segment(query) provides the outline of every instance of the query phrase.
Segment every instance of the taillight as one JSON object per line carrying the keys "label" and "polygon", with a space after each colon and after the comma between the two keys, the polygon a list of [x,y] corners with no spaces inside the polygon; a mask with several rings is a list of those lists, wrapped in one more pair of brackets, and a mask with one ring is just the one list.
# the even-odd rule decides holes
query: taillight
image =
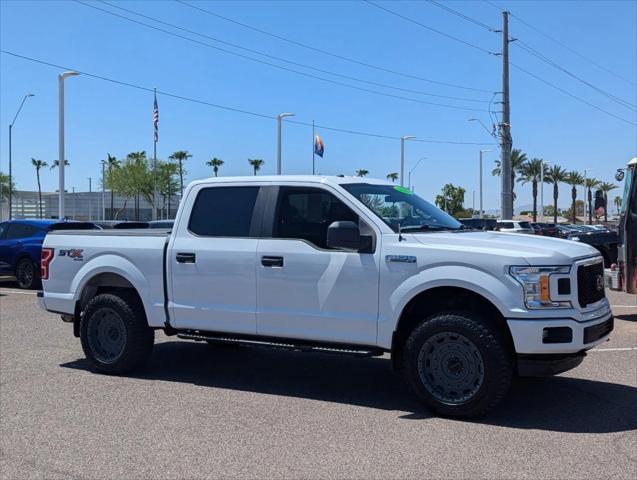
{"label": "taillight", "polygon": [[49,276],[49,265],[54,256],[54,248],[42,248],[41,252],[41,256],[40,271],[42,280],[47,280]]}

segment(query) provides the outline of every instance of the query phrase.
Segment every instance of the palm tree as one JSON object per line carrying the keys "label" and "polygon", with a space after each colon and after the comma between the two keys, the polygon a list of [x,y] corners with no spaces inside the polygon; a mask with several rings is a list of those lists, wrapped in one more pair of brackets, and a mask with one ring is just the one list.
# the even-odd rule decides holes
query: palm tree
{"label": "palm tree", "polygon": [[534,158],[524,163],[518,170],[519,176],[518,181],[523,184],[530,183],[532,184],[533,207],[533,222],[537,222],[537,188],[538,184],[541,180],[542,174],[542,169],[544,169],[544,175],[546,178],[547,169],[546,165],[540,159]]}
{"label": "palm tree", "polygon": [[594,178],[587,178],[585,186],[587,194],[588,208],[589,225],[593,224],[592,223],[592,214],[593,216],[592,207],[592,189],[597,188],[600,183],[600,181]]}
{"label": "palm tree", "polygon": [[249,164],[253,167],[254,174],[256,177],[257,173],[265,163],[264,160],[260,159],[248,159]]}
{"label": "palm tree", "polygon": [[364,169],[357,169],[356,172],[356,176],[361,178],[366,176],[369,172],[368,170]]}
{"label": "palm tree", "polygon": [[41,168],[47,167],[48,163],[39,159],[31,158],[31,164],[35,167],[38,187],[39,209],[39,218],[42,218],[42,198],[41,193],[40,172]]}
{"label": "palm tree", "polygon": [[572,218],[572,223],[576,224],[577,220],[576,213],[577,187],[584,183],[584,178],[578,171],[572,171],[566,174],[564,182],[571,186],[572,208],[571,206]]}
{"label": "palm tree", "polygon": [[617,213],[619,215],[622,202],[622,197],[620,196],[615,196],[614,199],[614,204],[616,207]]}
{"label": "palm tree", "polygon": [[[548,170],[545,177],[545,180],[553,184],[553,211],[554,223],[557,223],[558,209],[559,186],[557,185],[561,182],[564,182],[567,174],[566,170],[561,167],[557,165],[552,165]],[[544,213],[542,211],[542,216]]]}
{"label": "palm tree", "polygon": [[[516,176],[522,166],[527,160],[527,156],[519,149],[513,149],[511,153],[511,187],[512,199],[515,200],[516,198],[514,191],[514,187]],[[492,176],[500,176],[501,168],[501,163],[500,159],[495,161],[496,167],[492,171]]]}
{"label": "palm tree", "polygon": [[215,157],[215,158],[212,159],[206,162],[206,166],[212,166],[215,177],[217,177],[219,168],[224,164],[224,161]]}
{"label": "palm tree", "polygon": [[394,172],[387,174],[387,179],[391,180],[393,184],[397,179],[398,179],[399,175],[398,173]]}
{"label": "palm tree", "polygon": [[604,223],[608,222],[608,192],[619,187],[612,183],[607,182],[603,182],[599,184],[599,190],[603,191],[604,199],[604,206],[605,204],[604,213]]}
{"label": "palm tree", "polygon": [[113,168],[117,168],[120,164],[119,160],[115,157],[107,153],[106,165],[105,165],[108,170],[107,185],[111,191],[110,208],[110,219],[113,219],[114,213],[114,189],[112,184],[113,172]]}
{"label": "palm tree", "polygon": [[[60,161],[58,160],[54,160],[50,168],[50,170],[54,170],[53,169],[60,166]],[[70,164],[68,160],[64,160],[64,166],[70,166]]]}
{"label": "palm tree", "polygon": [[184,175],[183,162],[193,156],[187,151],[177,151],[170,155],[169,159],[178,161],[180,184],[180,193],[183,198],[183,177]]}

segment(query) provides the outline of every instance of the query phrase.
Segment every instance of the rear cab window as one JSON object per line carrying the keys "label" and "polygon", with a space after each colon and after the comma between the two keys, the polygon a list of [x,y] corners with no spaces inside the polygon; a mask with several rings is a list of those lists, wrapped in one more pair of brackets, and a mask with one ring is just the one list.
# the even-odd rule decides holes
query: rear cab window
{"label": "rear cab window", "polygon": [[202,188],[198,193],[192,208],[188,226],[188,230],[195,235],[209,237],[250,237],[254,209],[260,188],[259,186],[226,186]]}

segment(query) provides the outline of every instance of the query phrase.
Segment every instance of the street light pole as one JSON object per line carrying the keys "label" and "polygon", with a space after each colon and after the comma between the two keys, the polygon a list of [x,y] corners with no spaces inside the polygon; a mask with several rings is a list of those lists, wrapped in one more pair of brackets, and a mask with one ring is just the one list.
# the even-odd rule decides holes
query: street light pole
{"label": "street light pole", "polygon": [[276,153],[277,161],[277,175],[281,175],[281,152],[282,144],[281,138],[282,122],[283,118],[289,117],[295,115],[292,113],[282,113],[277,116],[277,149]]}
{"label": "street light pole", "polygon": [[68,77],[80,75],[79,73],[74,71],[66,71],[58,75],[59,93],[59,152],[58,156],[59,160],[59,208],[58,217],[61,221],[65,215],[64,201],[65,166],[64,141],[64,80]]}
{"label": "street light pole", "polygon": [[483,154],[492,150],[480,150],[479,154],[479,207],[480,209],[479,218],[483,219]]}
{"label": "street light pole", "polygon": [[403,136],[400,138],[401,144],[401,149],[400,170],[400,185],[404,187],[404,144],[406,140],[411,140],[417,138],[415,136],[411,136],[407,135],[409,136]]}
{"label": "street light pole", "polygon": [[[24,96],[22,101],[9,127],[9,137],[8,141],[9,145],[9,183],[8,206],[8,219],[11,220],[12,218],[12,199],[13,191],[12,162],[12,129],[15,122],[27,98],[35,96],[33,94],[29,93]],[[0,202],[1,200],[1,194],[0,196]]]}
{"label": "street light pole", "polygon": [[408,173],[408,188],[411,189],[411,174],[416,168],[422,160],[426,159],[428,157],[421,157],[411,170]]}
{"label": "street light pole", "polygon": [[584,170],[584,219],[583,223],[586,224],[586,220],[588,212],[588,198],[587,177],[587,173],[593,169],[588,168]]}
{"label": "street light pole", "polygon": [[[102,202],[101,214],[102,220],[105,220],[105,168],[106,162],[107,161],[103,160],[100,162],[102,166],[102,187],[101,204]],[[99,216],[98,214],[98,218],[99,220]]]}
{"label": "street light pole", "polygon": [[89,181],[89,192],[88,203],[89,221],[92,221],[92,179],[91,177],[87,177]]}

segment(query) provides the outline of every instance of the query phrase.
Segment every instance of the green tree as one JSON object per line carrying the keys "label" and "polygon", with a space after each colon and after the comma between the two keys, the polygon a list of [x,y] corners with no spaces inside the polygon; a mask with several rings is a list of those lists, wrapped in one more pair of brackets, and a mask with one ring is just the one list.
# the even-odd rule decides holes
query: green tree
{"label": "green tree", "polygon": [[39,218],[43,218],[42,211],[42,197],[41,192],[40,171],[41,169],[48,166],[48,163],[45,161],[33,158],[31,158],[32,167],[33,165],[36,170],[36,175],[38,188],[39,210]]}
{"label": "green tree", "polygon": [[544,169],[544,176],[546,181],[547,168],[540,159],[534,158],[527,161],[519,168],[519,178],[516,180],[522,184],[531,183],[532,185],[533,209],[532,211],[533,215],[533,222],[537,222],[537,204],[538,184],[541,180],[542,169]]}
{"label": "green tree", "polygon": [[[139,211],[140,199],[142,196],[151,202],[152,197],[152,172],[150,171],[145,151],[130,152],[120,166],[112,171],[112,185],[115,191],[126,199],[133,198],[134,202],[134,219],[139,221]],[[115,214],[116,219],[126,206],[126,201],[124,207]]]}
{"label": "green tree", "polygon": [[178,165],[171,162],[158,162],[157,169],[157,190],[162,195],[167,206],[167,217],[172,219],[171,208],[171,198],[176,195],[179,190],[178,171]]}
{"label": "green tree", "polygon": [[356,172],[356,176],[361,178],[364,177],[369,174],[369,171],[365,169],[357,169]]}
{"label": "green tree", "polygon": [[[562,213],[565,218],[570,218],[575,219],[578,217],[584,217],[584,207],[585,205],[583,200],[576,200],[574,204],[569,208],[563,211]],[[577,223],[574,219],[571,223]]]}
{"label": "green tree", "polygon": [[[620,196],[615,196],[614,199],[614,204],[616,208],[618,214],[620,213],[620,209],[622,204],[622,197]],[[0,179],[2,175],[3,174],[0,174]],[[1,179],[0,181],[1,183]]]}
{"label": "green tree", "polygon": [[12,189],[9,188],[9,177],[7,174],[0,172],[0,200],[9,198],[9,191],[15,191],[15,183],[16,182],[12,181]]}
{"label": "green tree", "polygon": [[108,152],[105,166],[107,170],[106,187],[111,190],[110,201],[110,219],[113,219],[114,211],[114,191],[111,180],[113,175],[113,169],[119,167],[119,160],[115,156],[111,156]]}
{"label": "green tree", "polygon": [[585,185],[587,195],[588,207],[588,221],[590,226],[592,223],[592,218],[593,214],[592,207],[592,190],[600,185],[600,181],[594,178],[586,178]]}
{"label": "green tree", "polygon": [[559,183],[564,182],[566,178],[567,174],[566,170],[558,165],[552,165],[548,170],[545,177],[545,180],[553,184],[553,207],[552,209],[553,223],[557,223],[558,209]]}
{"label": "green tree", "polygon": [[397,179],[398,179],[399,175],[397,172],[392,172],[387,175],[387,179],[392,181],[393,184]]}
{"label": "green tree", "polygon": [[183,198],[183,176],[188,173],[183,169],[183,162],[192,157],[192,155],[187,151],[177,151],[168,157],[171,160],[178,161],[178,169],[180,185],[180,194]]}
{"label": "green tree", "polygon": [[215,157],[210,160],[206,162],[206,165],[212,167],[213,169],[214,176],[217,177],[219,168],[224,164],[224,161]]}
{"label": "green tree", "polygon": [[577,210],[576,206],[577,196],[577,187],[583,184],[584,178],[578,171],[572,171],[568,173],[567,172],[564,182],[571,186],[571,196],[572,200],[571,204],[571,208],[566,211],[570,213],[570,217],[573,224],[577,224]]}
{"label": "green tree", "polygon": [[264,164],[266,162],[262,159],[248,159],[248,163],[252,166],[254,173],[255,177],[256,176],[258,172]]}
{"label": "green tree", "polygon": [[[518,172],[521,167],[527,160],[527,156],[519,149],[513,149],[511,153],[511,181],[512,197],[515,201],[516,197],[514,190],[516,176]],[[492,176],[500,176],[501,170],[501,160],[495,160],[496,167],[492,171]]]}
{"label": "green tree", "polygon": [[439,207],[451,215],[455,215],[464,210],[463,206],[465,194],[466,193],[465,189],[461,187],[457,187],[450,183],[447,183],[442,189],[441,194],[436,196],[435,204]]}
{"label": "green tree", "polygon": [[604,209],[604,222],[608,222],[608,209],[609,205],[608,200],[608,193],[613,190],[618,188],[618,186],[612,183],[606,182],[601,182],[598,186],[599,190],[603,192],[605,208]]}

